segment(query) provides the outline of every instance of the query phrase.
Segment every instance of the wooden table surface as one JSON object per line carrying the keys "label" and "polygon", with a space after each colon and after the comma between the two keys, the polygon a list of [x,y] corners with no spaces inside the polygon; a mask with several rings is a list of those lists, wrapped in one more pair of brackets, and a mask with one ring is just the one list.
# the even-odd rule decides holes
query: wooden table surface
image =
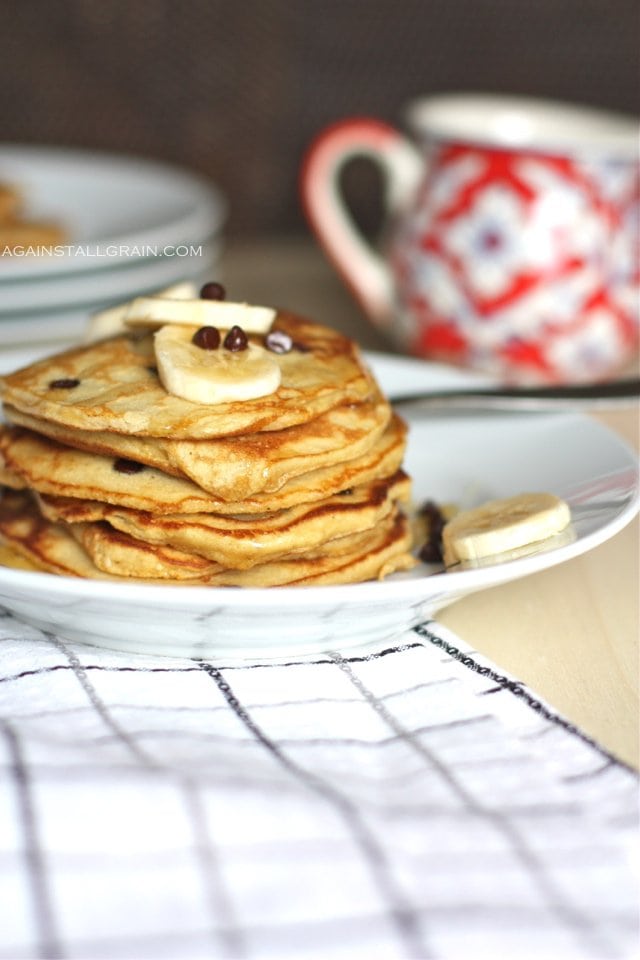
{"label": "wooden table surface", "polygon": [[[472,595],[443,610],[437,618],[500,667],[526,683],[547,704],[620,759],[637,769],[639,765],[639,678],[640,616],[639,525],[637,520],[606,543],[583,556],[527,578]],[[228,246],[222,261],[222,276],[230,298],[281,306],[303,313],[342,330],[357,339],[365,350],[391,350],[389,343],[369,325],[313,242],[297,240],[275,240],[269,244]],[[598,413],[596,417],[638,450],[640,434],[640,409],[636,407]]]}

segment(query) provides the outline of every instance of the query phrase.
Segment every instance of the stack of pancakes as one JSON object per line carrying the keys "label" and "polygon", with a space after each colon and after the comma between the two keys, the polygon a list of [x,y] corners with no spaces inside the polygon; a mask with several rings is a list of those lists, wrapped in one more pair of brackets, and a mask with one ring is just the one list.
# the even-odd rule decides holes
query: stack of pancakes
{"label": "stack of pancakes", "polygon": [[409,499],[410,481],[402,469],[407,428],[391,410],[351,340],[332,330],[281,311],[272,326],[290,336],[294,348],[278,357],[282,382],[275,393],[258,399],[211,404],[194,403],[166,392],[157,375],[152,332],[125,333],[74,348],[8,375],[0,383],[6,425],[0,427],[0,481],[5,485],[0,505],[0,539],[39,570],[96,579],[232,586],[266,586],[357,582],[412,567],[410,528],[402,507]]}

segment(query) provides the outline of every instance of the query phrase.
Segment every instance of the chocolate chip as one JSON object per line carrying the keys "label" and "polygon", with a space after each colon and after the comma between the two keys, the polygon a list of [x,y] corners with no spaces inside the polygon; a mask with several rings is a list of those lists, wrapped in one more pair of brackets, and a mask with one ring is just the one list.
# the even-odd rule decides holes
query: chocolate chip
{"label": "chocolate chip", "polygon": [[418,553],[418,556],[421,562],[428,563],[438,563],[442,561],[442,550],[441,546],[428,540],[421,548]]}
{"label": "chocolate chip", "polygon": [[233,325],[227,334],[223,342],[223,347],[232,352],[242,351],[248,348],[248,340],[244,331],[238,325]]}
{"label": "chocolate chip", "polygon": [[116,471],[125,474],[133,474],[138,473],[144,470],[144,465],[136,461],[125,458],[119,458],[114,462],[113,467]]}
{"label": "chocolate chip", "polygon": [[312,347],[298,341],[293,341],[292,347],[299,352],[303,353],[307,353],[312,351]]}
{"label": "chocolate chip", "polygon": [[150,374],[158,376],[158,368],[155,366],[148,366],[147,369]]}
{"label": "chocolate chip", "polygon": [[52,381],[48,384],[49,388],[56,389],[71,389],[76,387],[80,384],[80,380],[75,378],[60,378]]}
{"label": "chocolate chip", "polygon": [[279,354],[284,354],[290,352],[293,346],[293,340],[288,334],[280,330],[273,330],[266,335],[265,340],[265,347],[272,352]]}
{"label": "chocolate chip", "polygon": [[200,291],[200,298],[208,300],[225,300],[226,295],[226,291],[223,285],[217,282],[207,282],[202,287]]}
{"label": "chocolate chip", "polygon": [[192,342],[197,346],[205,350],[214,350],[218,348],[220,344],[220,334],[217,328],[212,326],[204,326],[197,330],[192,338]]}
{"label": "chocolate chip", "polygon": [[428,533],[427,540],[418,552],[419,559],[426,563],[437,563],[442,561],[442,531],[446,521],[440,509],[435,502],[428,500],[418,510],[419,515],[425,519]]}

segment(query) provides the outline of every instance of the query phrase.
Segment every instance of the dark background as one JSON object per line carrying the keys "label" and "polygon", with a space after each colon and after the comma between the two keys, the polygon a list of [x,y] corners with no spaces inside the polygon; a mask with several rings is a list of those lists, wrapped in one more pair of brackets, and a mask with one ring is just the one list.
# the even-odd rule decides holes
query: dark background
{"label": "dark background", "polygon": [[[638,107],[639,3],[635,0],[234,0],[49,0],[0,0],[0,137],[6,142],[61,144],[136,153],[176,162],[212,177],[231,201],[228,235],[249,240],[271,234],[308,233],[296,194],[300,158],[313,135],[329,122],[350,114],[372,114],[401,124],[401,105],[418,94],[463,90],[513,93],[556,98],[634,113]],[[376,189],[370,172],[351,173],[352,201],[365,219]]]}

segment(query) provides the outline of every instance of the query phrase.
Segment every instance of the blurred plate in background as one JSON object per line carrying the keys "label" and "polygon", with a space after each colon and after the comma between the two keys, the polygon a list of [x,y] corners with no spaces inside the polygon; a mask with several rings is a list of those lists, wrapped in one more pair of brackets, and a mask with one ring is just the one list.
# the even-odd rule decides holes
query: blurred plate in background
{"label": "blurred plate in background", "polygon": [[6,145],[0,147],[0,182],[17,190],[23,199],[25,216],[57,222],[66,232],[69,249],[51,256],[4,256],[0,258],[0,285],[9,280],[32,279],[52,274],[67,274],[109,268],[154,255],[166,255],[167,248],[196,243],[221,231],[228,207],[220,191],[208,181],[193,173],[150,160],[61,148]]}
{"label": "blurred plate in background", "polygon": [[155,161],[62,148],[0,145],[0,184],[16,190],[20,197],[20,218],[29,221],[49,221],[61,227],[65,235],[61,242],[42,246],[36,255],[21,248],[9,253],[0,248],[0,343],[8,344],[60,338],[60,319],[65,316],[64,336],[71,339],[79,334],[91,313],[106,307],[187,279],[199,284],[215,275],[221,250],[227,203],[218,189],[200,176]]}

